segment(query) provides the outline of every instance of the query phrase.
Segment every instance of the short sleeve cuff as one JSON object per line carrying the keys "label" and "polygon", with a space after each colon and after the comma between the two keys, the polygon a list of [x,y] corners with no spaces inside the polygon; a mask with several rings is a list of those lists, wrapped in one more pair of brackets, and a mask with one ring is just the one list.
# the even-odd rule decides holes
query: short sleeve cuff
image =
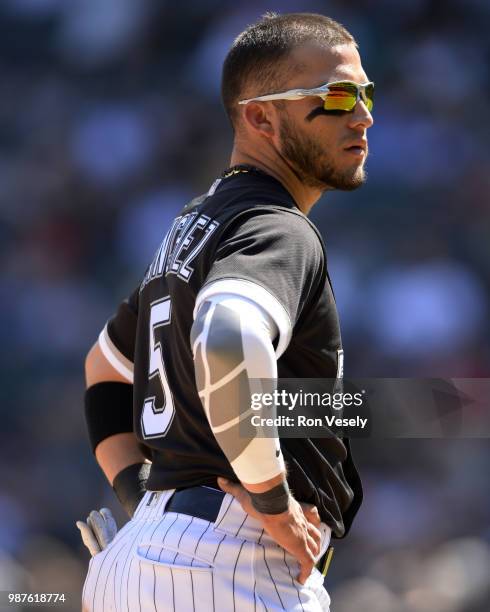
{"label": "short sleeve cuff", "polygon": [[275,351],[277,359],[283,354],[290,342],[292,333],[292,325],[288,314],[286,310],[276,297],[263,287],[249,280],[228,278],[213,281],[206,285],[204,285],[197,296],[193,315],[195,320],[198,309],[203,302],[217,295],[230,294],[244,297],[253,302],[260,308],[266,311],[269,316],[273,319],[279,331],[279,340]]}
{"label": "short sleeve cuff", "polygon": [[120,352],[110,338],[107,323],[106,325],[99,335],[99,345],[104,356],[113,367],[125,378],[131,383],[133,383],[133,363]]}

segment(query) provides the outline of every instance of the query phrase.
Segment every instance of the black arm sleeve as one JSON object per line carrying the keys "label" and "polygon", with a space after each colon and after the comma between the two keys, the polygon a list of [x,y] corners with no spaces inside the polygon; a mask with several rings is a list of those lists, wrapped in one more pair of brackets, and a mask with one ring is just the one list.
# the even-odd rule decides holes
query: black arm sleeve
{"label": "black arm sleeve", "polygon": [[131,383],[133,382],[133,370],[138,314],[139,289],[136,289],[127,300],[121,303],[113,317],[111,317],[102,331],[99,336],[99,345],[104,355],[111,365]]}
{"label": "black arm sleeve", "polygon": [[109,320],[107,324],[107,331],[110,339],[114,345],[125,358],[132,362],[134,361],[134,354],[138,313],[139,291],[138,287],[129,297],[120,304],[115,314]]}
{"label": "black arm sleeve", "polygon": [[304,306],[318,288],[324,266],[323,248],[315,231],[308,220],[301,214],[291,210],[267,207],[267,209],[255,209],[238,216],[226,229],[216,249],[213,264],[205,281],[205,285],[224,279],[243,279],[259,285],[271,293],[285,309],[292,327],[296,324]]}

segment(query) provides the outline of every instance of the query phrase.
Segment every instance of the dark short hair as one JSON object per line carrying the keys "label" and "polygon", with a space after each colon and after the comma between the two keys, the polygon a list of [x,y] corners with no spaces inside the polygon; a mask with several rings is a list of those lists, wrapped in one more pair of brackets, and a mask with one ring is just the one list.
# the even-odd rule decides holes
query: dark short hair
{"label": "dark short hair", "polygon": [[299,67],[287,66],[284,61],[293,49],[308,42],[314,41],[329,47],[344,44],[357,44],[353,36],[338,22],[326,16],[310,13],[293,13],[281,15],[274,13],[267,13],[260,20],[243,31],[235,40],[224,61],[222,75],[222,98],[225,109],[233,127],[236,123],[237,111],[236,105],[246,87],[251,83],[255,85],[254,97],[277,91],[285,84]]}

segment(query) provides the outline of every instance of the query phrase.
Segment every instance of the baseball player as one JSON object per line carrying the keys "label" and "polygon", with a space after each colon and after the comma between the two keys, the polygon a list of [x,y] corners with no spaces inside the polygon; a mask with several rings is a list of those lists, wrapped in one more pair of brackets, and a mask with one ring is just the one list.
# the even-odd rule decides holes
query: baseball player
{"label": "baseball player", "polygon": [[80,527],[93,555],[83,590],[83,610],[183,611],[329,610],[329,598],[316,564],[325,556],[331,537],[344,538],[361,503],[362,491],[347,440],[334,437],[318,439],[261,438],[250,422],[250,389],[255,379],[300,378],[341,378],[343,354],[338,320],[322,238],[306,215],[325,190],[352,190],[363,184],[374,87],[363,70],[356,43],[344,27],[326,16],[311,14],[267,15],[238,36],[224,61],[222,84],[223,102],[236,134],[229,168],[213,182],[207,193],[189,202],[173,222],[138,286],[108,322],[86,359],[86,415],[92,447],[97,460],[131,519],[114,537],[115,527],[107,510],[93,513]]}

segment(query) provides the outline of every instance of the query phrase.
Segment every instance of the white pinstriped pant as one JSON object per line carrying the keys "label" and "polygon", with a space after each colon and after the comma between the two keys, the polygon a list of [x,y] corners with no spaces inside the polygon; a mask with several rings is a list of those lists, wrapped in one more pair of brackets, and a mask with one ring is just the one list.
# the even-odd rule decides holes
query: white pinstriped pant
{"label": "white pinstriped pant", "polygon": [[[146,492],[133,518],[117,534],[107,548],[91,559],[83,591],[83,612],[134,611],[147,612],[249,612],[278,611],[329,612],[330,599],[324,587],[322,575],[315,568],[304,586],[294,579],[299,570],[296,560],[264,533],[258,522],[243,511],[239,503],[229,494],[225,495],[215,523],[187,515],[164,511],[167,502],[172,494],[174,490],[153,494]],[[322,523],[322,554],[330,542],[330,529]]]}

